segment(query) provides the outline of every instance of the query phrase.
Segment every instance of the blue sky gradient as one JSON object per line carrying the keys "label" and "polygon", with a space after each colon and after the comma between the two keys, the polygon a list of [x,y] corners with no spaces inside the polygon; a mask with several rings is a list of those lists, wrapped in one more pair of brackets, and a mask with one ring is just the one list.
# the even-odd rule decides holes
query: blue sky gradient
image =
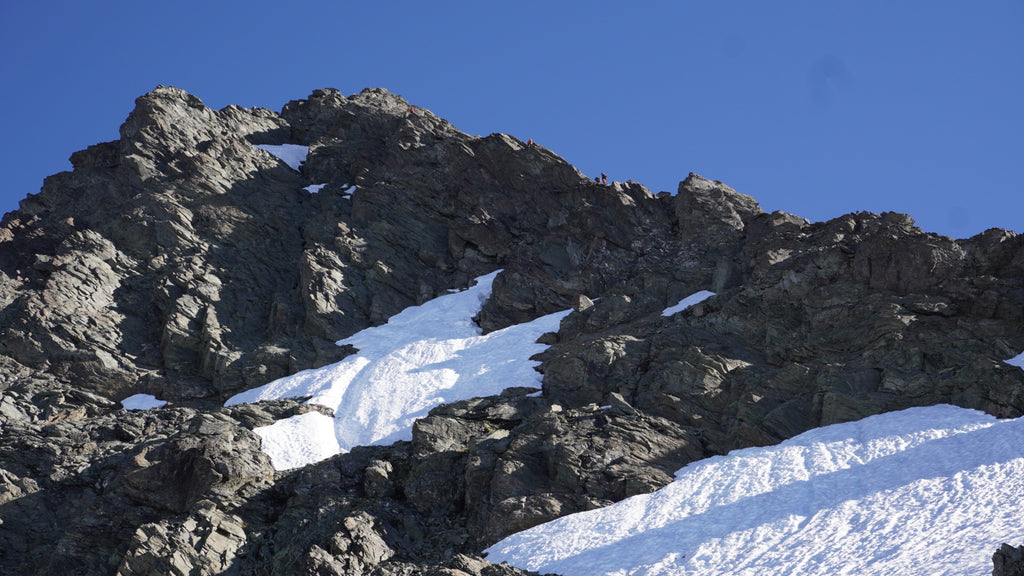
{"label": "blue sky gradient", "polygon": [[93,143],[115,139],[136,98],[161,83],[184,88],[215,109],[231,104],[275,109],[320,87],[335,87],[347,94],[378,86],[400,94],[474,135],[504,132],[545,145],[589,175],[606,172],[612,180],[637,180],[655,191],[673,190],[691,170],[755,197],[766,210],[785,210],[817,222],[857,210],[907,212],[927,231],[965,238],[991,227],[1024,230],[1024,0],[865,2],[644,2],[520,1],[513,3],[437,1],[323,2],[0,2],[0,135],[0,212],[12,211],[27,194],[37,192],[45,176],[69,168],[69,154]]}

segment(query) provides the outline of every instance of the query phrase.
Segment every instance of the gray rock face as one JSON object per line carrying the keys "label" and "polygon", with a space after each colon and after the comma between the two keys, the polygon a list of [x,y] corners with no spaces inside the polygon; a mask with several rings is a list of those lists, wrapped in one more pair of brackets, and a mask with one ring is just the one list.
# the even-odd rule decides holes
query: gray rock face
{"label": "gray rock face", "polygon": [[1000,548],[993,556],[994,568],[992,574],[994,576],[1019,576],[1024,575],[1024,548],[1020,547],[1014,547],[1008,544],[1003,544]]}
{"label": "gray rock face", "polygon": [[170,574],[184,576],[192,574],[221,574],[229,571],[236,560],[238,553],[246,543],[247,536],[241,518],[221,512],[212,502],[203,501],[193,514],[180,523],[167,520],[143,525],[135,533],[123,560],[116,573],[119,576],[161,576]]}
{"label": "gray rock face", "polygon": [[[230,106],[216,112],[180,89],[160,87],[138,99],[116,140],[72,154],[73,171],[52,176],[0,225],[0,572],[24,574],[526,574],[478,557],[485,546],[514,531],[661,487],[684,464],[743,446],[772,444],[810,428],[916,405],[951,403],[1006,417],[1024,414],[1024,371],[1002,362],[1024,349],[1024,237],[1000,229],[959,241],[919,231],[907,215],[855,213],[817,224],[783,212],[764,213],[753,198],[691,173],[674,194],[653,195],[638,183],[596,184],[546,148],[502,134],[471,137],[425,109],[378,88],[347,97],[329,88],[287,104],[281,113]],[[346,356],[333,342],[499,268],[492,295],[476,320],[488,331],[571,307],[558,332],[544,335],[542,397],[512,381],[504,394],[441,405],[416,424],[412,442],[360,449],[299,470],[275,474],[251,429],[315,407],[287,401],[221,408],[223,399],[239,391]],[[308,145],[308,159],[296,171],[255,144]],[[171,404],[148,412],[122,410],[116,401],[136,393],[155,394]],[[717,295],[668,318],[661,311],[700,289]]]}

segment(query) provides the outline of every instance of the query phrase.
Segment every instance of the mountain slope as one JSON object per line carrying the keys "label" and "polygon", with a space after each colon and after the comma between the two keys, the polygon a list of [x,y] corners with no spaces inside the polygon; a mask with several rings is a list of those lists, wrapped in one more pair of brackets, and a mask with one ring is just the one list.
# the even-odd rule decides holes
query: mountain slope
{"label": "mountain slope", "polygon": [[[962,241],[920,232],[906,215],[856,213],[819,223],[761,210],[753,198],[691,173],[674,194],[652,194],[637,182],[598,184],[543,147],[507,135],[473,136],[379,88],[348,97],[323,89],[276,112],[230,106],[215,112],[181,89],[161,87],[139,98],[116,140],[72,154],[73,171],[52,176],[0,223],[0,568],[11,573],[361,573],[425,573],[445,567],[479,574],[502,570],[470,557],[515,531],[665,486],[683,465],[733,449],[774,444],[814,428],[903,408],[945,403],[1012,418],[1024,414],[1024,371],[1003,361],[1024,351],[1024,238],[999,229]],[[484,334],[572,308],[556,330],[541,336],[542,397],[526,394],[536,381],[505,383],[506,393],[441,405],[415,424],[411,440],[362,448],[293,471],[276,472],[252,430],[323,408],[289,399],[222,407],[229,397],[308,369],[343,361],[356,351],[334,343],[500,269],[475,320]],[[141,392],[169,402],[147,412],[123,411],[116,402]],[[663,317],[663,310],[704,289],[716,294],[683,312]],[[289,164],[269,152],[286,144],[301,152]]]}
{"label": "mountain slope", "polygon": [[575,514],[509,537],[490,548],[488,559],[568,576],[607,574],[850,574],[951,575],[988,573],[992,551],[1000,542],[1020,537],[1020,512],[1014,505],[1024,494],[1023,419],[999,421],[983,414],[946,405],[885,414],[813,430],[769,448],[749,448],[689,465],[678,472],[673,483],[652,494],[636,496],[603,509]]}

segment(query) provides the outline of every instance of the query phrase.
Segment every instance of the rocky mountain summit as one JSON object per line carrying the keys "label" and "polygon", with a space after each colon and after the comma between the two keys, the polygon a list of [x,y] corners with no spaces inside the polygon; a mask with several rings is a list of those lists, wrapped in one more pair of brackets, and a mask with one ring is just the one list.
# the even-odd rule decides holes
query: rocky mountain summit
{"label": "rocky mountain summit", "polygon": [[[329,88],[288,104],[279,112],[230,106],[216,112],[178,88],[160,87],[139,98],[116,139],[72,154],[73,171],[52,176],[0,222],[0,574],[150,574],[509,575],[527,572],[485,561],[480,552],[504,536],[569,513],[595,508],[666,485],[681,465],[737,448],[774,444],[812,428],[913,406],[948,403],[1008,418],[1024,415],[1024,370],[1003,362],[1024,350],[1024,237],[996,228],[962,241],[920,231],[907,215],[855,213],[817,224],[783,212],[765,213],[753,198],[692,173],[672,193],[653,194],[637,182],[599,184],[542,146],[502,134],[470,137],[427,110],[385,90],[369,89],[348,98]],[[357,449],[314,465],[276,473],[252,429],[317,407],[290,400],[222,407],[229,396],[301,370],[331,364],[354,351],[334,342],[500,269],[477,323],[488,332],[572,307],[540,356],[543,394],[511,381],[503,394],[440,405],[416,424],[412,441]],[[257,145],[306,145],[309,153],[298,171]],[[123,410],[118,401],[142,392],[170,402],[149,411]],[[662,311],[701,289],[716,295],[683,312],[664,317]],[[1009,575],[1021,554],[1006,546],[996,564]]]}

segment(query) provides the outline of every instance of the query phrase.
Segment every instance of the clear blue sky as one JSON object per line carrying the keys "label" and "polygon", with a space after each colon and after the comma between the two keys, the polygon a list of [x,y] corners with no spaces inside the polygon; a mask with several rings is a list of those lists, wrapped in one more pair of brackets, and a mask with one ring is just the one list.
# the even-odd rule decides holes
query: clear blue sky
{"label": "clear blue sky", "polygon": [[348,95],[369,86],[384,87],[444,117],[469,134],[508,133],[546,145],[591,176],[605,171],[614,180],[636,179],[654,191],[673,190],[691,170],[755,197],[765,210],[783,210],[819,221],[857,210],[908,212],[926,230],[964,238],[994,226],[1024,231],[1024,0],[955,1],[647,2],[520,1],[512,2],[395,1],[251,2],[65,2],[0,0],[0,212],[10,211],[49,174],[70,168],[68,155],[91,144],[115,138],[136,97],[163,83],[184,88],[215,109],[231,104],[279,109],[289,100],[306,97],[314,88],[335,87]]}

